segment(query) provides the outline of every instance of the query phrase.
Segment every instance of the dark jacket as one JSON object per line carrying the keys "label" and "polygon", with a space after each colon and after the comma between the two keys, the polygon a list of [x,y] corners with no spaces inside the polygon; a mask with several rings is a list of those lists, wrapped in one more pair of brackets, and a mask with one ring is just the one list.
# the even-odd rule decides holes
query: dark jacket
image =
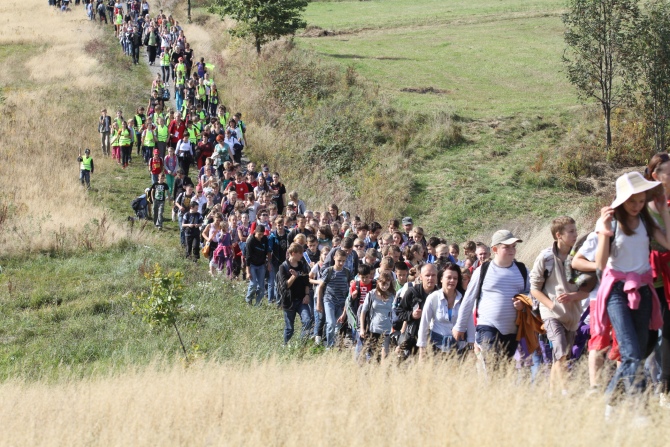
{"label": "dark jacket", "polygon": [[427,292],[424,289],[421,283],[418,283],[413,286],[408,288],[400,302],[397,312],[398,320],[408,322],[407,330],[410,335],[416,337],[419,327],[420,319],[413,319],[412,314],[415,306],[418,304],[419,308],[423,309],[427,296],[437,289]]}
{"label": "dark jacket", "polygon": [[267,255],[270,251],[268,239],[265,235],[259,242],[253,234],[246,243],[245,258],[247,265],[251,265],[258,266],[265,265],[267,259]]}
{"label": "dark jacket", "polygon": [[137,48],[138,47],[142,46],[142,33],[138,30],[131,35],[131,42],[133,46]]}
{"label": "dark jacket", "polygon": [[269,246],[272,253],[271,259],[274,266],[277,267],[286,260],[286,255],[288,247],[288,235],[285,227],[283,236],[278,235],[277,231],[275,230],[272,231],[269,237]]}
{"label": "dark jacket", "polygon": [[283,284],[283,287],[287,287],[287,283],[291,276],[288,269],[292,268],[299,273],[299,275],[288,290],[290,291],[290,301],[286,301],[282,300],[282,306],[284,310],[292,309],[297,311],[306,295],[305,290],[310,287],[309,278],[309,268],[304,260],[300,260],[296,268],[291,267],[287,262],[283,262],[279,267],[278,274]]}

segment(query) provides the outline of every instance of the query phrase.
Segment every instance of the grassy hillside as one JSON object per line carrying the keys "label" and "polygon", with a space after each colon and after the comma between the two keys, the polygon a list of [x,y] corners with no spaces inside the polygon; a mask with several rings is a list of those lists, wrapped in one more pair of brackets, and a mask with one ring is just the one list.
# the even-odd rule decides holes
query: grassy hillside
{"label": "grassy hillside", "polygon": [[[298,39],[302,47],[314,51],[326,60],[353,68],[393,100],[393,104],[408,115],[420,113],[453,113],[462,125],[465,142],[446,148],[423,144],[416,150],[420,161],[412,166],[413,191],[405,210],[428,228],[457,241],[476,236],[483,238],[499,225],[518,226],[523,231],[561,213],[579,214],[581,209],[589,211],[597,200],[566,187],[575,179],[565,177],[561,148],[568,145],[569,134],[586,118],[572,88],[565,79],[561,58],[564,47],[560,16],[564,3],[552,0],[529,2],[510,0],[491,2],[486,0],[445,2],[424,0],[409,3],[395,0],[366,1],[312,2],[306,12],[308,31]],[[329,31],[325,37],[319,28]]]}

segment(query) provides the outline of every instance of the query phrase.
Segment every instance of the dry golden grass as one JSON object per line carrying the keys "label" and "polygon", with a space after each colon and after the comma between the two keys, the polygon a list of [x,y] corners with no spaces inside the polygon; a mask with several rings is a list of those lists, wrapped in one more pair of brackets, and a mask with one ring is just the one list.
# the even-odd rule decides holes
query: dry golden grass
{"label": "dry golden grass", "polygon": [[473,364],[429,363],[399,367],[389,365],[357,367],[347,356],[330,355],[308,362],[245,364],[201,364],[185,369],[180,366],[152,368],[111,377],[54,384],[9,382],[0,386],[0,419],[3,423],[0,445],[93,445],[110,446],[143,445],[315,445],[343,446],[400,445],[538,445],[665,445],[670,431],[670,415],[652,404],[647,412],[652,423],[647,429],[635,428],[630,421],[633,413],[622,405],[622,413],[609,424],[604,422],[604,404],[600,397],[584,398],[583,389],[576,389],[571,397],[549,399],[545,382],[533,387],[518,379],[515,372],[488,380],[474,373]]}
{"label": "dry golden grass", "polygon": [[[0,2],[0,85],[3,98],[0,105],[0,183],[0,255],[30,250],[48,250],[59,244],[71,248],[79,244],[100,246],[112,242],[124,234],[123,226],[105,217],[105,210],[88,197],[79,185],[78,148],[91,147],[96,167],[92,182],[95,188],[95,177],[103,175],[111,164],[101,158],[96,119],[101,107],[110,105],[102,103],[101,87],[110,82],[114,75],[85,51],[86,42],[103,37],[103,29],[89,22],[81,6],[68,13],[60,13],[41,0]],[[102,229],[99,223],[105,221],[106,225]]]}

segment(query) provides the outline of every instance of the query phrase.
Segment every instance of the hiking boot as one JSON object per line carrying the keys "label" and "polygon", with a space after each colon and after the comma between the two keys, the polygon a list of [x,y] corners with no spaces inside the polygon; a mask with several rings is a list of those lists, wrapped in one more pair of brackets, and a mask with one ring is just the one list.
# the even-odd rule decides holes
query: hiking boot
{"label": "hiking boot", "polygon": [[316,336],[314,340],[316,346],[317,346],[321,345],[322,341],[322,337],[318,336]]}
{"label": "hiking boot", "polygon": [[670,395],[669,397],[667,393],[660,393],[659,398],[659,403],[660,407],[666,409],[670,409]]}

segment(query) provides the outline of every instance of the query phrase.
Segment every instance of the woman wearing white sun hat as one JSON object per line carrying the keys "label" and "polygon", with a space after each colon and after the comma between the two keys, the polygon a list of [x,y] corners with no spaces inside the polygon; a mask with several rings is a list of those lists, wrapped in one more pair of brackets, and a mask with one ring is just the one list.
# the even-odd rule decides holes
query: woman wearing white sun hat
{"label": "woman wearing white sun hat", "polygon": [[[665,235],[670,233],[670,216],[660,182],[648,181],[639,172],[630,172],[619,177],[616,182],[616,198],[611,205],[602,209],[600,218],[597,223],[598,243],[596,254],[596,266],[602,273],[601,284],[591,318],[592,335],[598,335],[608,330],[611,321],[619,346],[621,362],[605,391],[610,398],[621,380],[628,394],[642,393],[646,385],[642,367],[650,329],[659,329],[662,325],[659,301],[654,288],[649,256],[649,243],[652,238],[662,246],[670,249],[670,243]],[[651,217],[646,205],[650,200],[654,201],[665,229],[660,228]]]}

